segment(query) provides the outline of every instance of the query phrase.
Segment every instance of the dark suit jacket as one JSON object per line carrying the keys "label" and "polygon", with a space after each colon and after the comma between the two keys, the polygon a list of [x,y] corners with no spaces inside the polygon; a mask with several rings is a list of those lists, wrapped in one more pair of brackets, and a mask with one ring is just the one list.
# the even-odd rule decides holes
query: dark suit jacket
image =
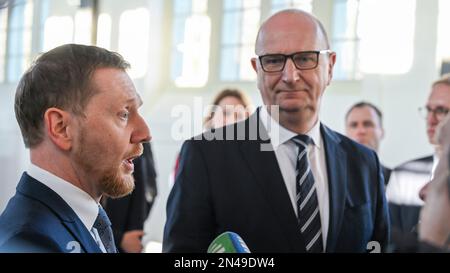
{"label": "dark suit jacket", "polygon": [[391,243],[388,248],[386,252],[395,253],[450,253],[449,250],[441,247],[438,247],[427,242],[419,240],[417,232],[402,232],[395,228],[392,228],[392,238]]}
{"label": "dark suit jacket", "polygon": [[72,209],[61,197],[48,187],[24,173],[17,187],[16,193],[10,201],[0,217],[0,252],[78,252],[101,253],[100,249],[87,229]]}
{"label": "dark suit jacket", "polygon": [[133,175],[135,179],[135,188],[131,194],[122,198],[116,199],[108,199],[104,203],[104,207],[111,222],[116,245],[122,253],[123,251],[120,247],[124,232],[135,230],[143,230],[144,223],[148,216],[157,194],[156,173],[151,147],[149,143],[143,143],[144,150],[142,156],[134,160],[135,169]]}
{"label": "dark suit jacket", "polygon": [[[305,243],[302,237],[295,212],[287,192],[274,151],[261,151],[261,144],[269,142],[264,126],[258,121],[258,111],[246,121],[216,130],[215,136],[224,135],[234,129],[234,136],[243,134],[239,129],[245,126],[247,139],[243,140],[222,140],[208,141],[211,137],[210,133],[203,134],[204,140],[191,139],[185,142],[182,148],[179,168],[174,185],[167,202],[167,220],[164,231],[163,252],[204,252],[217,235],[225,231],[233,231],[241,236],[252,252],[305,252]],[[321,125],[321,133],[324,141],[330,196],[330,212],[329,227],[326,252],[364,252],[369,241],[378,241],[383,246],[387,245],[389,237],[389,220],[387,206],[384,195],[384,183],[381,173],[381,168],[376,153],[325,127]],[[256,130],[251,130],[252,134],[248,134],[249,126]],[[255,140],[250,140],[253,135]]]}

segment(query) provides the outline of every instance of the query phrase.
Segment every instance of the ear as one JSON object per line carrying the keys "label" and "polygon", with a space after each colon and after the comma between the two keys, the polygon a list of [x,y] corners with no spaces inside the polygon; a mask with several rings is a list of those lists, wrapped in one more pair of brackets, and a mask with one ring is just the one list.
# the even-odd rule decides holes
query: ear
{"label": "ear", "polygon": [[251,63],[253,68],[256,73],[257,71],[257,58],[253,57],[252,59],[251,57]]}
{"label": "ear", "polygon": [[69,129],[72,121],[72,116],[67,112],[57,108],[53,107],[52,108],[48,108],[44,114],[44,123],[47,134],[50,140],[58,147],[63,150],[68,150],[72,147],[72,143],[73,137]]}
{"label": "ear", "polygon": [[336,61],[336,54],[337,53],[333,52],[329,55],[328,72],[328,77],[327,86],[329,85],[333,77],[333,68]]}

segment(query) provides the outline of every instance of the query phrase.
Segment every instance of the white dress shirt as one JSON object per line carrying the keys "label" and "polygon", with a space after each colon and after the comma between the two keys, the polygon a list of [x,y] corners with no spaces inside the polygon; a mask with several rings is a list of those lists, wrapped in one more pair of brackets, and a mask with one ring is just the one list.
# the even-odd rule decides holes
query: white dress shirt
{"label": "white dress shirt", "polygon": [[[265,106],[262,106],[260,113],[260,120],[266,129],[276,156],[292,205],[296,214],[298,214],[296,200],[296,159],[298,155],[299,149],[295,143],[291,139],[298,134],[283,127],[270,116]],[[313,144],[308,144],[308,157],[310,165],[314,178],[317,195],[321,221],[322,235],[324,249],[326,248],[326,244],[329,222],[329,190],[326,163],[326,159],[324,146],[320,131],[320,122],[318,121],[306,135],[312,138]]]}
{"label": "white dress shirt", "polygon": [[89,195],[84,191],[63,179],[33,164],[32,163],[27,171],[27,174],[37,180],[51,189],[56,193],[69,205],[85,226],[99,246],[102,252],[106,253],[106,250],[97,231],[93,226],[98,215],[99,211],[99,204]]}
{"label": "white dress shirt", "polygon": [[386,188],[386,195],[387,201],[398,205],[417,206],[422,206],[426,203],[419,197],[420,190],[429,182],[433,179],[435,170],[439,161],[440,160],[436,152],[433,156],[433,164],[415,160],[404,163],[400,166],[408,165],[408,168],[400,167],[393,170],[388,184]]}

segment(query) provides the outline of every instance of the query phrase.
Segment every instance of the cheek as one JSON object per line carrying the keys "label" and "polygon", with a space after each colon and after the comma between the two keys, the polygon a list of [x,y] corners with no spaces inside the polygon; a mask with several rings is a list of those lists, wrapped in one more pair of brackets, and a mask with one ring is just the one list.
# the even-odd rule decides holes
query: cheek
{"label": "cheek", "polygon": [[214,126],[215,127],[220,126],[223,122],[225,118],[221,113],[215,113],[215,115],[214,115],[212,120],[211,121]]}
{"label": "cheek", "polygon": [[264,84],[264,89],[268,90],[267,91],[267,92],[271,92],[276,86],[279,81],[280,77],[281,76],[267,74],[263,74],[265,75],[262,75]]}
{"label": "cheek", "polygon": [[130,142],[130,137],[127,133],[126,135],[123,130],[110,130],[108,131],[104,131],[102,138],[98,139],[100,144],[103,148],[103,153],[110,155],[111,158],[116,158],[124,155],[127,149]]}

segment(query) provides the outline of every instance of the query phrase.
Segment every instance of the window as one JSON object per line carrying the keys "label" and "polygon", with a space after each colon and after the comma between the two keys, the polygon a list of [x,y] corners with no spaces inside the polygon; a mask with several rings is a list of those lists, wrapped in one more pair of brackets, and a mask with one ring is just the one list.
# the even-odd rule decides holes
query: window
{"label": "window", "polygon": [[0,82],[4,82],[5,78],[5,68],[6,48],[7,36],[8,16],[8,10],[5,8],[1,9],[0,10]]}
{"label": "window", "polygon": [[254,46],[260,20],[260,0],[247,0],[243,1],[237,0],[224,0],[222,30],[220,79],[224,81],[250,81],[256,79],[256,75],[252,68],[250,60],[254,55]]}
{"label": "window", "polygon": [[74,24],[73,20],[71,16],[52,16],[47,18],[45,22],[44,31],[44,46],[43,50],[46,51],[50,50],[56,47],[67,43],[71,43],[73,40],[73,32]]}
{"label": "window", "polygon": [[208,79],[210,43],[211,23],[210,19],[207,13],[208,0],[175,0],[173,3],[173,13],[174,19],[173,23],[172,44],[171,77],[175,82],[176,86],[183,87],[200,87],[205,85]]}
{"label": "window", "polygon": [[272,14],[283,9],[291,8],[295,8],[303,10],[310,13],[312,12],[312,0],[272,0],[271,10]]}
{"label": "window", "polygon": [[332,47],[337,53],[337,61],[334,70],[334,79],[349,80],[361,78],[361,74],[358,56],[359,52],[360,39],[357,35],[357,25],[359,13],[359,0],[336,0],[334,6],[333,26],[332,31],[333,32]]}
{"label": "window", "polygon": [[139,8],[137,9],[124,11],[120,17],[119,32],[119,52],[123,55],[126,60],[130,62],[131,66],[129,73],[131,78],[139,78],[145,76],[147,71],[148,59],[149,27],[149,21],[150,19],[148,10],[145,8]]}
{"label": "window", "polygon": [[[360,55],[362,72],[367,73],[400,74],[408,72],[412,65],[413,60],[414,48],[415,12],[415,1],[411,0],[398,0],[394,1],[388,0],[361,0],[360,13],[358,28],[358,33],[361,38]],[[380,14],[383,14],[383,20],[380,20]]]}
{"label": "window", "polygon": [[438,29],[437,50],[437,63],[440,65],[442,61],[450,62],[450,37],[448,34],[448,27],[450,24],[450,16],[447,14],[450,9],[450,1],[446,0],[440,0],[439,3]]}
{"label": "window", "polygon": [[7,38],[6,74],[7,82],[13,82],[18,81],[25,70],[26,70],[31,62],[32,25],[33,19],[33,1],[27,1],[26,0],[13,2],[15,3],[9,7],[9,12]]}
{"label": "window", "polygon": [[[407,0],[390,1],[386,0],[335,0],[334,5],[333,30],[332,48],[338,53],[338,59],[335,69],[335,78],[343,80],[350,80],[362,78],[363,73],[396,74],[406,73],[410,68],[413,62],[415,14],[415,1]],[[379,20],[382,13],[383,20]]]}
{"label": "window", "polygon": [[[92,44],[92,17],[94,1],[92,0],[86,0],[82,1],[66,1],[68,14],[61,14],[50,16],[51,17],[45,16],[43,50],[47,51],[64,44],[71,43],[90,45]],[[45,3],[49,1],[41,1]]]}
{"label": "window", "polygon": [[98,27],[97,38],[97,46],[102,47],[108,49],[110,49],[111,45],[111,31],[112,23],[111,16],[107,14],[100,14],[99,18],[98,19],[98,24],[97,29]]}
{"label": "window", "polygon": [[75,25],[74,34],[74,43],[90,45],[91,44],[92,34],[92,9],[90,8],[83,8],[76,11],[74,18]]}

